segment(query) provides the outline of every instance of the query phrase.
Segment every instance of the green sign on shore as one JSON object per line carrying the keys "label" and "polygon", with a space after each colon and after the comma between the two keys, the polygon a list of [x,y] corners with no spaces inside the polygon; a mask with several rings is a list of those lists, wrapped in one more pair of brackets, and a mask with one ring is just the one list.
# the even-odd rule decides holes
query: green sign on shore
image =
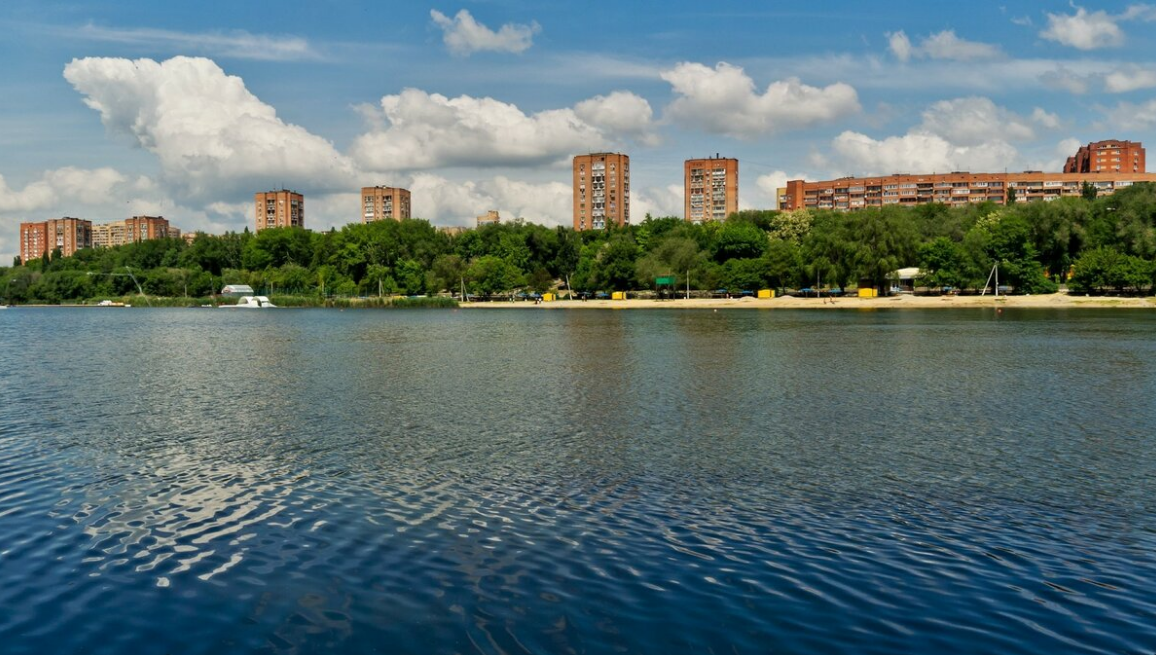
{"label": "green sign on shore", "polygon": [[666,285],[674,285],[676,282],[676,278],[673,276],[666,276],[664,277],[657,277],[655,282],[657,286]]}

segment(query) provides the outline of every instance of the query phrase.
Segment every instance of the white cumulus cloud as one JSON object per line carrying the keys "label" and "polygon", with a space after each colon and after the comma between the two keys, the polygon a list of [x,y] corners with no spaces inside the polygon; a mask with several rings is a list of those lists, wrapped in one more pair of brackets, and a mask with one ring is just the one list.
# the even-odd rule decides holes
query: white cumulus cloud
{"label": "white cumulus cloud", "polygon": [[161,62],[148,59],[90,58],[74,60],[65,67],[64,75],[90,107],[98,111],[108,132],[125,137],[158,157],[166,181],[194,198],[282,184],[301,185],[310,188],[334,188],[348,185],[355,172],[351,162],[324,139],[277,117],[275,110],[248,91],[240,77],[227,75],[214,61],[201,58],[177,57]]}
{"label": "white cumulus cloud", "polygon": [[1133,68],[1128,68],[1115,71],[1107,75],[1104,80],[1105,90],[1114,93],[1125,93],[1137,90],[1156,87],[1156,70]]}
{"label": "white cumulus cloud", "polygon": [[570,225],[572,221],[572,198],[570,185],[559,182],[533,183],[497,176],[487,180],[454,182],[442,176],[429,173],[414,174],[409,187],[413,195],[413,214],[439,225],[473,226],[477,216],[491,209],[498,210],[504,221],[520,217],[536,223],[548,225]]}
{"label": "white cumulus cloud", "polygon": [[876,140],[866,135],[846,130],[833,140],[832,147],[844,164],[860,175],[880,175],[898,172],[917,173],[948,172],[958,170],[988,171],[1001,170],[1018,157],[1016,149],[1006,142],[997,140],[970,146],[956,145],[939,135],[919,132]]}
{"label": "white cumulus cloud", "polygon": [[684,217],[684,189],[682,185],[676,184],[669,184],[664,186],[650,186],[643,188],[632,188],[631,209],[631,219],[634,224],[643,222],[647,214],[654,218],[669,217]]}
{"label": "white cumulus cloud", "polygon": [[691,127],[739,138],[750,138],[783,129],[806,127],[831,121],[861,111],[857,93],[850,85],[840,82],[821,88],[804,84],[796,77],[771,83],[763,93],[756,92],[755,83],[742,68],[722,61],[712,68],[699,63],[685,62],[661,73],[661,78],[671,84],[678,97],[665,109],[668,116]]}
{"label": "white cumulus cloud", "polygon": [[490,98],[477,98],[465,95],[454,98],[410,88],[382,98],[376,126],[355,140],[351,152],[357,162],[371,170],[407,170],[454,166],[472,166],[481,167],[538,165],[561,161],[575,153],[609,146],[622,137],[649,140],[650,106],[644,99],[627,92],[618,92],[581,102],[574,108],[551,109],[528,115],[515,105]]}
{"label": "white cumulus cloud", "polygon": [[757,197],[759,198],[759,204],[751,206],[778,209],[778,189],[785,188],[788,181],[806,179],[805,175],[801,173],[789,174],[779,169],[772,172],[758,176],[756,180]]}
{"label": "white cumulus cloud", "polygon": [[1138,103],[1122,102],[1115,107],[1106,110],[1107,119],[1105,124],[1115,130],[1132,130],[1151,129],[1156,127],[1156,98],[1146,102]]}
{"label": "white cumulus cloud", "polygon": [[1124,44],[1126,35],[1118,23],[1128,21],[1141,21],[1150,22],[1156,20],[1156,6],[1141,4],[1131,5],[1123,13],[1116,15],[1110,14],[1103,10],[1091,11],[1073,4],[1076,14],[1057,14],[1047,13],[1047,26],[1039,33],[1042,38],[1082,50],[1091,50],[1110,47],[1117,47]]}
{"label": "white cumulus cloud", "polygon": [[922,122],[914,126],[905,134],[878,139],[853,131],[845,131],[832,141],[833,158],[822,163],[855,174],[921,173],[946,172],[958,170],[995,171],[1013,167],[1020,163],[1020,153],[1012,143],[1036,141],[1041,131],[1054,131],[1063,125],[1059,116],[1036,107],[1030,115],[1025,116],[998,105],[986,97],[965,97],[933,103],[922,112]]}
{"label": "white cumulus cloud", "polygon": [[11,189],[4,177],[0,174],[0,213],[16,213],[25,214],[78,201],[89,203],[96,199],[104,199],[111,195],[115,187],[125,182],[128,178],[112,168],[86,169],[66,167],[43,173],[40,178],[27,184],[20,190]]}
{"label": "white cumulus cloud", "polygon": [[510,23],[503,25],[495,31],[477,21],[468,10],[462,9],[452,18],[437,10],[431,10],[430,15],[435,24],[443,31],[443,41],[452,54],[466,56],[479,51],[488,51],[520,53],[532,47],[533,35],[540,31],[540,26],[535,22],[527,25]]}
{"label": "white cumulus cloud", "polygon": [[913,58],[926,58],[943,60],[964,61],[999,58],[1003,56],[1001,49],[995,45],[963,39],[957,36],[954,30],[946,30],[924,37],[919,46],[914,46],[903,30],[887,35],[891,52],[898,59],[905,62]]}
{"label": "white cumulus cloud", "polygon": [[634,139],[646,145],[657,145],[658,137],[652,131],[653,110],[647,100],[629,91],[615,91],[605,96],[599,95],[576,104],[574,108],[575,114],[583,121],[614,133]]}
{"label": "white cumulus cloud", "polygon": [[1024,117],[996,104],[987,97],[966,97],[935,102],[922,113],[923,121],[916,131],[939,135],[953,143],[965,146],[976,146],[993,140],[1016,141],[1027,141],[1035,138],[1037,126],[1052,130],[1059,125],[1058,117],[1039,108],[1029,117]]}
{"label": "white cumulus cloud", "polygon": [[889,44],[889,48],[894,56],[901,61],[905,62],[911,59],[915,54],[915,48],[908,37],[903,30],[896,32],[887,34]]}

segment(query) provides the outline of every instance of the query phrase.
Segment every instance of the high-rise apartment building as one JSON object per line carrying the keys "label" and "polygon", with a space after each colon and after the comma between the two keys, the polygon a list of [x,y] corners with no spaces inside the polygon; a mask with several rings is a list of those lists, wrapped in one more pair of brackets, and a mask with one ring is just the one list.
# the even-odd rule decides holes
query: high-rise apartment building
{"label": "high-rise apartment building", "polygon": [[362,187],[362,222],[366,223],[386,219],[401,220],[411,218],[411,194],[409,190],[382,186]]}
{"label": "high-rise apartment building", "polygon": [[1156,182],[1156,174],[1127,172],[1113,173],[1048,173],[1028,171],[1021,173],[977,173],[959,172],[947,174],[903,175],[856,178],[849,177],[830,181],[808,182],[801,180],[788,181],[785,192],[780,197],[780,209],[830,209],[844,211],[892,205],[911,206],[932,203],[940,203],[957,206],[983,202],[1005,205],[1012,190],[1017,203],[1055,200],[1062,197],[1080,197],[1084,183],[1092,184],[1099,195],[1108,195],[1117,190],[1142,182]]}
{"label": "high-rise apartment building", "polygon": [[1113,140],[1107,140],[1088,144],[1079,148],[1075,155],[1068,158],[1064,168],[1064,173],[1130,172],[1135,173],[1146,173],[1145,150],[1140,142]]}
{"label": "high-rise apartment building", "polygon": [[20,250],[22,262],[27,262],[59,249],[63,256],[72,256],[78,249],[92,247],[92,221],[69,217],[65,217],[58,219],[51,219],[41,222],[20,223]]}
{"label": "high-rise apartment building", "polygon": [[622,226],[630,223],[630,177],[629,156],[618,153],[593,153],[575,156],[573,162],[573,226],[575,230],[604,229],[610,224]]}
{"label": "high-rise apartment building", "polygon": [[161,239],[179,236],[179,230],[170,226],[168,220],[162,217],[144,216],[135,216],[125,220],[93,225],[92,230],[92,246],[97,247],[111,247],[153,239]]}
{"label": "high-rise apartment building", "polygon": [[305,227],[304,201],[303,195],[294,191],[282,189],[265,192],[259,192],[255,194],[255,210],[256,232],[266,228],[281,227]]}
{"label": "high-rise apartment building", "polygon": [[738,159],[722,158],[717,156],[713,158],[687,160],[684,164],[684,220],[700,223],[706,221],[721,221],[731,214],[738,211]]}

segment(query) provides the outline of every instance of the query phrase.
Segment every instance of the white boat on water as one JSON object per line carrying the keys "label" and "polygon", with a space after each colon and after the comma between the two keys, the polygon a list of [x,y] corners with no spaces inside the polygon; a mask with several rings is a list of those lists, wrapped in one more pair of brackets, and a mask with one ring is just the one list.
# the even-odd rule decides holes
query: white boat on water
{"label": "white boat on water", "polygon": [[231,305],[225,304],[219,306],[222,308],[277,308],[266,296],[242,296],[235,305]]}

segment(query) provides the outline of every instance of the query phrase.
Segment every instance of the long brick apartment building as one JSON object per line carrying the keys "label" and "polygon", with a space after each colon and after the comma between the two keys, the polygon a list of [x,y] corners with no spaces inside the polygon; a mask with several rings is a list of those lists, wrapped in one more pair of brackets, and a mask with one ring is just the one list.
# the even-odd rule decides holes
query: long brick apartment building
{"label": "long brick apartment building", "polygon": [[22,262],[27,262],[60,249],[62,256],[72,256],[78,249],[92,247],[92,221],[70,217],[63,217],[58,219],[50,219],[40,222],[24,222],[20,224],[20,256]]}
{"label": "long brick apartment building", "polygon": [[611,223],[621,227],[630,223],[630,171],[629,156],[621,153],[592,153],[573,157],[573,228],[578,231],[594,229],[604,229]]}
{"label": "long brick apartment building", "polygon": [[1084,182],[1092,184],[1100,195],[1108,195],[1119,189],[1141,182],[1156,182],[1156,174],[1144,173],[1052,173],[1034,172],[1012,173],[980,173],[957,172],[946,174],[909,175],[904,174],[876,177],[851,177],[819,182],[789,181],[785,189],[780,189],[779,207],[785,210],[808,208],[817,209],[852,210],[891,205],[911,206],[936,202],[956,206],[988,201],[998,204],[1007,204],[1009,190],[1014,190],[1016,203],[1054,200],[1061,197],[1080,196]]}
{"label": "long brick apartment building", "polygon": [[707,221],[721,221],[731,214],[738,211],[738,159],[722,158],[717,156],[713,158],[685,160],[684,165],[684,219],[696,223]]}
{"label": "long brick apartment building", "polygon": [[1079,148],[1076,154],[1068,158],[1064,168],[1064,173],[1123,172],[1142,173],[1146,171],[1145,150],[1140,142],[1113,140],[1106,140],[1087,144]]}

